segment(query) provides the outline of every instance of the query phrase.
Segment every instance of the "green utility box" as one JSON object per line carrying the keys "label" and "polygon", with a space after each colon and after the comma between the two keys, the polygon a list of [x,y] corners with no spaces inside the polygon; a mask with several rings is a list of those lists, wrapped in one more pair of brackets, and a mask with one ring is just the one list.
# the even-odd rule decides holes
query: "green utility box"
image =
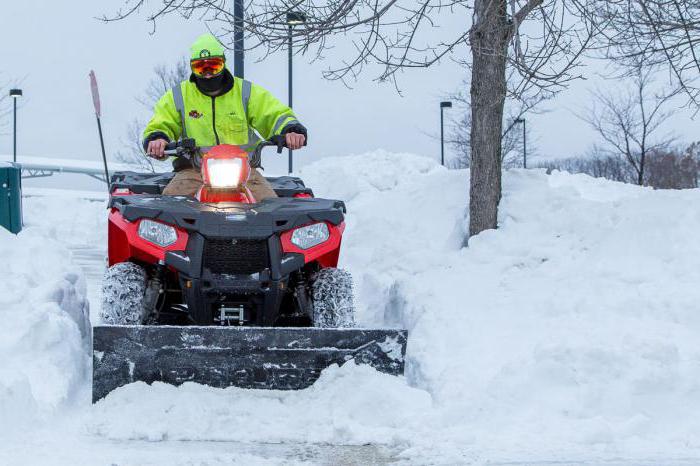
{"label": "green utility box", "polygon": [[15,234],[19,233],[22,228],[21,189],[21,169],[10,165],[6,165],[0,164],[0,225]]}

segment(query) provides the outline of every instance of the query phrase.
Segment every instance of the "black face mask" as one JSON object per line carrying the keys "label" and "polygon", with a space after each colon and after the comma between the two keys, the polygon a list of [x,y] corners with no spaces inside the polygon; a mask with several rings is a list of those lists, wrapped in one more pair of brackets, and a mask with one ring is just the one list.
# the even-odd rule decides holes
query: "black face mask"
{"label": "black face mask", "polygon": [[223,86],[224,78],[224,74],[220,73],[219,75],[207,78],[196,77],[196,83],[199,88],[206,93],[215,93],[221,90]]}

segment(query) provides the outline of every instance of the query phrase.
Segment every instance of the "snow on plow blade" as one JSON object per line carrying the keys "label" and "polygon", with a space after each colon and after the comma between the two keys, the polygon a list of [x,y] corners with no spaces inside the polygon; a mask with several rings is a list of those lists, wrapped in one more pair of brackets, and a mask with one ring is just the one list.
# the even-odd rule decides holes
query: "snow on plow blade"
{"label": "snow on plow blade", "polygon": [[157,381],[178,385],[185,382],[194,382],[221,388],[231,386],[247,388],[293,390],[305,388],[313,384],[325,367],[353,360],[360,364],[367,364],[382,372],[394,375],[403,375],[407,334],[405,330],[383,329],[266,328],[254,327],[174,326],[112,326],[106,325],[93,328],[93,403],[104,397],[112,390],[135,381],[150,383]]}

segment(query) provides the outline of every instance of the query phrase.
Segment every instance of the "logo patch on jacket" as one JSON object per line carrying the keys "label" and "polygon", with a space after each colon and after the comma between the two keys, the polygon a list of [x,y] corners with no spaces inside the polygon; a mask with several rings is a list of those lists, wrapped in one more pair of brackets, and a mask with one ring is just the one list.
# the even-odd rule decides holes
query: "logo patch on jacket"
{"label": "logo patch on jacket", "polygon": [[191,110],[189,113],[189,117],[195,119],[201,118],[204,115],[195,110]]}

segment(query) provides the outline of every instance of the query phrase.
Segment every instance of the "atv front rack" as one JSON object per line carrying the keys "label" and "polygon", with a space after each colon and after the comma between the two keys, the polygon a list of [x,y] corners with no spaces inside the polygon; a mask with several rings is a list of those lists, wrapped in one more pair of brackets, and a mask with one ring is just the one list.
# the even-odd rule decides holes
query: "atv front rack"
{"label": "atv front rack", "polygon": [[135,381],[150,383],[157,381],[178,385],[188,381],[221,388],[232,386],[244,388],[294,390],[309,387],[318,379],[322,370],[334,364],[340,365],[353,359],[357,364],[367,364],[382,372],[392,375],[403,375],[407,336],[406,330],[384,329],[351,329],[188,326],[114,326],[102,325],[93,328],[93,402],[98,401],[114,389]]}

